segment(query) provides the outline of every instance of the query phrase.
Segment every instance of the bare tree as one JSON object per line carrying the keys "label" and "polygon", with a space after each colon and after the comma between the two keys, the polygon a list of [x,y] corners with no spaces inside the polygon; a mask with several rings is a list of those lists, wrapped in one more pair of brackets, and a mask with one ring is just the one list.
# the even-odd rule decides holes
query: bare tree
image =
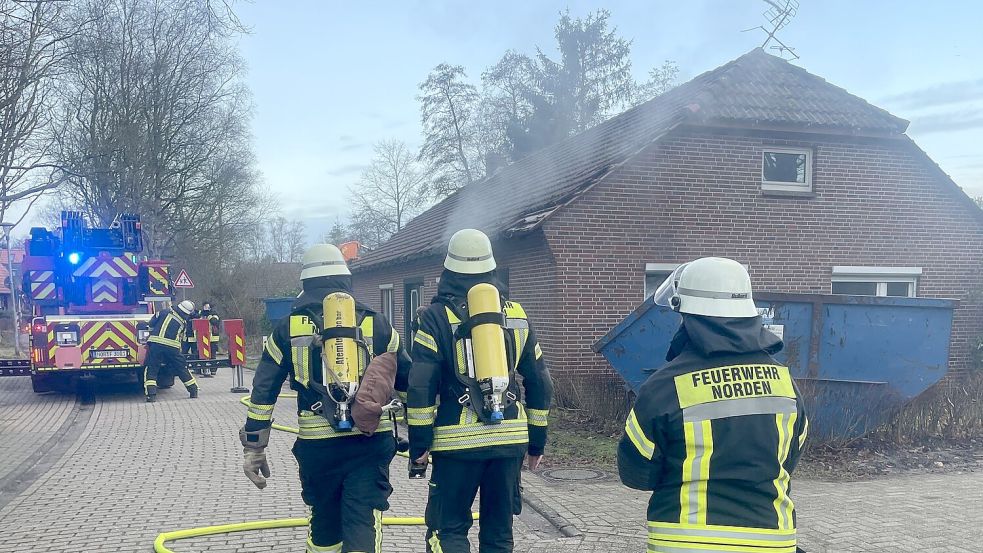
{"label": "bare tree", "polygon": [[8,211],[13,203],[26,200],[32,205],[40,195],[60,184],[65,174],[51,159],[52,88],[61,64],[66,54],[66,42],[73,34],[67,30],[64,16],[65,6],[63,2],[43,1],[24,2],[12,0],[0,0],[0,219],[6,220]]}
{"label": "bare tree", "polygon": [[635,90],[633,96],[633,104],[638,105],[667,92],[676,86],[679,72],[679,68],[675,61],[667,60],[660,67],[656,67],[650,70],[649,74],[649,78],[646,82],[635,86]]}
{"label": "bare tree", "polygon": [[297,263],[301,261],[307,247],[307,239],[306,226],[303,221],[295,220],[288,225],[285,238],[288,262]]}
{"label": "bare tree", "polygon": [[141,214],[149,254],[159,256],[201,247],[207,255],[221,255],[221,245],[232,238],[231,234],[253,224],[257,179],[248,138],[249,94],[242,81],[243,65],[231,41],[236,31],[220,22],[207,0],[84,0],[76,4],[74,17],[95,22],[71,41],[72,53],[61,90],[65,122],[58,132],[59,157],[71,172],[66,192],[72,203],[85,209],[95,221],[104,224],[120,209]]}
{"label": "bare tree", "polygon": [[434,68],[424,82],[420,84],[421,121],[424,129],[424,141],[418,158],[427,163],[432,177],[433,192],[438,199],[465,185],[470,184],[481,177],[478,168],[480,155],[476,147],[476,113],[479,97],[475,86],[465,81],[466,77],[463,67],[442,63]]}
{"label": "bare tree", "polygon": [[353,224],[362,242],[371,247],[380,243],[399,230],[413,217],[422,211],[428,202],[428,189],[425,176],[418,168],[413,156],[403,142],[396,140],[384,140],[374,146],[375,155],[370,165],[362,174],[358,184],[350,188],[354,206]]}

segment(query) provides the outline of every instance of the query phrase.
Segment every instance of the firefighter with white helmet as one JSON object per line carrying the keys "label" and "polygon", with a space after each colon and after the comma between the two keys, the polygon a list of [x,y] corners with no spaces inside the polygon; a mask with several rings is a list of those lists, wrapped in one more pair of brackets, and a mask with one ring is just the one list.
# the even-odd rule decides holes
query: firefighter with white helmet
{"label": "firefighter with white helmet", "polygon": [[268,339],[255,375],[246,422],[239,435],[244,447],[244,473],[260,489],[264,488],[271,473],[266,454],[275,402],[285,379],[296,392],[299,434],[292,451],[298,461],[303,499],[310,509],[310,527],[306,548],[307,553],[381,552],[381,512],[389,509],[389,465],[395,453],[394,423],[377,400],[374,413],[360,417],[356,409],[369,397],[390,399],[394,389],[405,391],[410,361],[397,332],[383,316],[353,298],[351,275],[340,249],[330,244],[316,244],[305,253],[300,276],[303,290],[292,306],[290,315],[278,324]]}
{"label": "firefighter with white helmet", "polygon": [[[429,307],[419,315],[414,339],[407,408],[410,441],[411,477],[423,477],[430,454],[433,464],[426,515],[428,551],[451,553],[470,552],[467,533],[472,524],[471,506],[480,488],[479,551],[486,553],[513,551],[512,517],[521,509],[519,479],[523,456],[528,455],[530,468],[537,468],[544,452],[552,387],[546,364],[534,331],[521,305],[506,298],[507,291],[496,277],[496,263],[489,238],[477,229],[464,229],[451,236],[437,292]],[[524,394],[520,394],[517,372],[521,377]]]}
{"label": "firefighter with white helmet", "polygon": [[666,363],[645,381],[627,420],[617,455],[621,481],[629,487],[653,492],[648,507],[649,551],[711,553],[738,551],[769,553],[793,553],[797,550],[795,512],[788,485],[805,441],[808,425],[800,393],[787,368],[771,357],[782,349],[782,340],[764,328],[754,302],[750,278],[744,266],[731,259],[708,257],[682,265],[657,289],[653,302],[682,314],[682,323],[671,344]]}
{"label": "firefighter with white helmet", "polygon": [[185,385],[191,398],[197,398],[199,390],[197,383],[187,367],[186,360],[181,350],[188,329],[189,323],[195,311],[194,303],[185,299],[153,319],[148,340],[144,372],[144,385],[147,403],[156,401],[158,386],[157,380],[161,369],[178,377]]}

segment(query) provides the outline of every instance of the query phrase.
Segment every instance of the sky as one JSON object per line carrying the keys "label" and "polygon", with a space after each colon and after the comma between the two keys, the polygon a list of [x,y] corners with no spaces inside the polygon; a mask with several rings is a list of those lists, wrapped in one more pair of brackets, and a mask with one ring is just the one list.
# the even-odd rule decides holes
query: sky
{"label": "sky", "polygon": [[[335,220],[346,217],[349,207],[348,191],[372,157],[372,144],[395,137],[416,149],[422,140],[416,89],[433,67],[442,62],[464,65],[473,82],[508,49],[532,54],[537,46],[554,54],[553,28],[561,10],[568,9],[574,17],[607,8],[620,35],[633,41],[631,60],[637,79],[667,59],[678,62],[681,82],[735,58],[762,44],[763,31],[741,31],[765,23],[762,14],[768,6],[763,0],[597,1],[497,0],[493,2],[256,0],[235,5],[250,33],[238,39],[254,101],[253,136],[265,190],[277,196],[282,216],[304,220],[312,240],[328,230]],[[972,196],[983,195],[983,37],[978,24],[983,18],[983,2],[928,2],[802,0],[796,17],[778,36],[801,56],[794,63],[911,122],[908,134]]]}

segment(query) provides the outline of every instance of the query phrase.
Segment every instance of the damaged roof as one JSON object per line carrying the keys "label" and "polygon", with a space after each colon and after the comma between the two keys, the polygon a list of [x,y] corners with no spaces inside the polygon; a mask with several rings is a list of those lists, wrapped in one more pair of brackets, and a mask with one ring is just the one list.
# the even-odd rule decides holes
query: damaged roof
{"label": "damaged roof", "polygon": [[451,234],[463,228],[479,228],[494,240],[534,229],[555,212],[681,123],[763,126],[843,133],[903,134],[909,123],[759,48],[720,67],[699,76],[647,102],[626,111],[586,131],[541,150],[459,190],[411,221],[389,240],[351,265],[358,271],[444,252]]}

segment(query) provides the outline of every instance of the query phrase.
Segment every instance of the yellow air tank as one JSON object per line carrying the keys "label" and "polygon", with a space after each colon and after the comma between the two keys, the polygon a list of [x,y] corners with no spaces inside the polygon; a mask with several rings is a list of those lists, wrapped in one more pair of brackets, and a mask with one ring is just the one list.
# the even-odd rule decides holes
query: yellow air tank
{"label": "yellow air tank", "polygon": [[[339,429],[350,429],[352,425],[349,413],[349,403],[356,393],[359,380],[359,361],[358,346],[353,338],[345,337],[325,339],[323,347],[322,385],[335,390],[334,396],[344,401],[337,401],[336,421]],[[355,301],[353,297],[343,292],[336,292],[325,297],[323,301],[323,318],[325,330],[336,328],[355,329],[356,323]]]}
{"label": "yellow air tank", "polygon": [[[471,329],[474,375],[484,396],[484,405],[492,421],[503,421],[504,395],[510,382],[503,327],[495,323],[480,323]],[[503,313],[498,289],[490,284],[482,283],[474,286],[468,292],[468,311],[471,318],[481,314],[498,314]]]}

